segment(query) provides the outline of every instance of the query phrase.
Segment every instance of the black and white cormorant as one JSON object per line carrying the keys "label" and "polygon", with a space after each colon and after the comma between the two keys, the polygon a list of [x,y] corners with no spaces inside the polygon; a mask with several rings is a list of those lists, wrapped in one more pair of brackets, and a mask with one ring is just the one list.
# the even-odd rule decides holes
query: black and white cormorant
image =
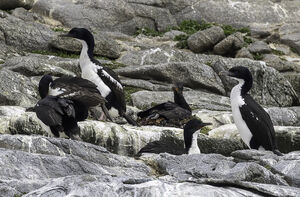
{"label": "black and white cormorant", "polygon": [[137,125],[135,121],[128,115],[126,113],[126,107],[125,96],[124,92],[123,87],[117,74],[111,69],[100,64],[100,62],[95,59],[93,55],[94,47],[94,38],[91,32],[84,28],[73,28],[65,35],[60,36],[66,37],[70,37],[78,39],[82,44],[82,49],[80,55],[80,67],[82,72],[81,77],[85,79],[89,80],[95,84],[103,97],[107,100],[106,106],[108,110],[112,107],[118,110],[119,115],[125,118],[127,122],[133,125]]}
{"label": "black and white cormorant", "polygon": [[147,125],[170,126],[175,126],[173,125],[180,127],[185,123],[184,120],[189,120],[192,114],[192,111],[185,99],[183,95],[183,84],[181,83],[175,83],[175,84],[172,88],[174,95],[174,102],[169,101],[164,103],[159,104],[151,108],[144,111],[139,112],[137,115],[139,118],[139,123],[142,125]]}
{"label": "black and white cormorant", "polygon": [[178,140],[171,137],[165,138],[167,137],[164,137],[160,140],[151,142],[141,149],[137,155],[138,156],[139,156],[143,153],[157,153],[155,154],[164,153],[169,153],[174,155],[191,154],[201,154],[200,150],[198,146],[198,136],[200,129],[208,125],[211,125],[211,123],[204,123],[200,120],[195,118],[187,122],[183,129],[184,129],[184,148],[182,142],[182,141],[178,139]]}
{"label": "black and white cormorant", "polygon": [[53,80],[50,75],[44,75],[41,79],[39,83],[39,93],[41,98],[38,102],[34,108],[38,118],[46,125],[49,126],[51,131],[55,137],[59,137],[59,132],[64,131],[67,136],[73,139],[77,139],[80,132],[77,122],[85,120],[88,116],[88,111],[89,107],[100,105],[102,106],[104,112],[108,113],[105,104],[106,100],[102,97],[97,88],[93,83],[85,79],[80,78],[76,77],[70,77],[66,76]]}
{"label": "black and white cormorant", "polygon": [[275,133],[273,125],[269,115],[248,93],[252,86],[253,82],[252,75],[248,68],[242,66],[238,66],[230,69],[228,73],[229,76],[234,78],[239,82],[238,85],[234,86],[231,91],[230,97],[231,101],[232,113],[234,121],[240,133],[240,135],[245,144],[251,149],[265,150],[269,150],[273,151],[276,155],[282,155],[278,150],[276,141],[275,137]]}

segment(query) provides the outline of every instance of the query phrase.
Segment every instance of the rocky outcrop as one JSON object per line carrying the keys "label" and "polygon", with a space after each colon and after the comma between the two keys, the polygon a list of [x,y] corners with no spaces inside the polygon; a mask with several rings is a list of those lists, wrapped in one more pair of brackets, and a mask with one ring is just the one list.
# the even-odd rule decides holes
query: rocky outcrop
{"label": "rocky outcrop", "polygon": [[238,32],[227,37],[220,42],[216,45],[215,45],[213,49],[214,53],[220,55],[224,55],[228,54],[229,55],[233,55],[235,54],[237,50],[241,49],[244,45],[244,39],[242,33]]}
{"label": "rocky outcrop", "polygon": [[215,44],[225,38],[225,36],[224,32],[222,28],[217,26],[214,26],[210,28],[202,31],[199,31],[189,37],[187,41],[188,46],[193,52],[198,53],[204,52],[213,48]]}
{"label": "rocky outcrop", "polygon": [[169,63],[154,65],[148,65],[136,67],[130,67],[122,68],[117,70],[118,74],[128,77],[134,78],[151,79],[159,81],[165,81],[171,83],[175,81],[179,81],[183,83],[183,85],[194,89],[207,89],[211,91],[211,92],[215,92],[221,94],[225,93],[223,86],[219,78],[212,68],[204,64],[199,63],[195,62],[194,63],[182,62],[173,62]]}

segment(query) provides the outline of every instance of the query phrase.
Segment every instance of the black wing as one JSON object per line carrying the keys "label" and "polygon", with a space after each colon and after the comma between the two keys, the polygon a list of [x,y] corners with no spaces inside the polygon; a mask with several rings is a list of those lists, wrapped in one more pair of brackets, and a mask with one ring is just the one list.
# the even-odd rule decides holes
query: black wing
{"label": "black wing", "polygon": [[174,109],[177,105],[175,103],[168,101],[169,102],[162,103],[154,106],[146,110],[142,111],[136,114],[141,118],[145,118],[148,117],[153,114],[163,110],[170,110]]}
{"label": "black wing", "polygon": [[57,101],[56,97],[48,96],[43,99],[39,100],[34,109],[38,118],[45,124],[49,126],[53,126],[62,125],[62,117],[64,114],[63,110]]}
{"label": "black wing", "polygon": [[246,123],[253,135],[253,139],[251,139],[250,144],[251,148],[253,148],[258,149],[261,144],[266,150],[272,150],[277,149],[277,146],[275,140],[275,133],[273,125],[269,115],[259,104],[255,102],[253,98],[249,95],[245,95],[244,98],[246,105],[244,105],[240,108],[242,116],[242,117]]}
{"label": "black wing", "polygon": [[96,85],[90,81],[82,78],[65,76],[54,80],[51,87],[54,89],[57,88],[65,89],[64,93],[59,95],[60,97],[75,100],[81,102],[86,106],[89,107],[96,106],[101,103],[105,103],[106,101],[101,95],[99,91],[98,90]]}
{"label": "black wing", "polygon": [[126,105],[125,96],[124,92],[123,87],[118,76],[114,71],[109,68],[105,67],[102,67],[104,68],[98,70],[98,74],[101,78],[104,83],[110,88],[113,94],[114,100],[112,104],[112,106],[118,109],[119,111],[126,112]]}

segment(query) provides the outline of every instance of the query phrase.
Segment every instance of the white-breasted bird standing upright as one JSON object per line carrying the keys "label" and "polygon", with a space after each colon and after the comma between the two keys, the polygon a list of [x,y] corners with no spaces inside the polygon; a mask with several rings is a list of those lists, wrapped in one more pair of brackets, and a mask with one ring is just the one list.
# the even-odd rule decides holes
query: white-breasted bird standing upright
{"label": "white-breasted bird standing upright", "polygon": [[227,75],[235,79],[239,82],[237,85],[232,88],[230,96],[232,111],[233,118],[242,139],[247,146],[251,149],[265,150],[269,150],[273,151],[276,155],[282,155],[278,149],[277,144],[275,137],[275,133],[273,125],[269,115],[247,92],[252,88],[253,80],[252,75],[248,68],[241,66],[237,66],[231,68]]}
{"label": "white-breasted bird standing upright", "polygon": [[93,35],[90,31],[84,28],[73,28],[66,34],[61,36],[74,38],[80,41],[82,45],[82,49],[80,55],[80,59],[79,59],[81,71],[82,72],[81,77],[85,79],[89,80],[95,84],[103,97],[107,100],[106,106],[108,110],[112,107],[118,110],[119,115],[125,118],[127,122],[133,125],[137,125],[135,121],[128,115],[126,113],[126,107],[125,96],[124,92],[123,87],[117,74],[111,69],[100,64],[100,62],[95,59],[93,53],[95,44]]}

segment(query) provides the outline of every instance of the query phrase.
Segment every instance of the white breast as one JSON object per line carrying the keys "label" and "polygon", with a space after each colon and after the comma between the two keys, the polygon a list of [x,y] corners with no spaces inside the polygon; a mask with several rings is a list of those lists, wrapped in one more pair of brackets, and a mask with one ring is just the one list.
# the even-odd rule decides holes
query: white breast
{"label": "white breast", "polygon": [[246,145],[250,148],[250,141],[252,137],[253,136],[251,132],[248,128],[246,123],[243,119],[239,109],[242,105],[246,105],[243,98],[241,96],[241,88],[244,83],[244,80],[239,80],[239,84],[232,88],[230,96],[232,111],[233,119],[242,139]]}
{"label": "white breast", "polygon": [[59,95],[65,92],[66,90],[62,88],[54,88],[56,89],[51,88],[51,82],[49,85],[48,95],[55,96]]}
{"label": "white breast", "polygon": [[83,78],[89,80],[95,84],[96,86],[97,84],[97,88],[103,97],[106,97],[111,91],[109,87],[105,84],[99,76],[98,73],[98,69],[101,69],[102,67],[93,63],[90,59],[87,52],[87,45],[85,41],[81,41],[83,47],[81,51],[80,58],[80,65],[82,73],[81,76]]}
{"label": "white breast", "polygon": [[197,131],[193,134],[191,146],[188,152],[188,154],[199,154],[201,153],[199,148],[198,145],[198,137],[199,131]]}

